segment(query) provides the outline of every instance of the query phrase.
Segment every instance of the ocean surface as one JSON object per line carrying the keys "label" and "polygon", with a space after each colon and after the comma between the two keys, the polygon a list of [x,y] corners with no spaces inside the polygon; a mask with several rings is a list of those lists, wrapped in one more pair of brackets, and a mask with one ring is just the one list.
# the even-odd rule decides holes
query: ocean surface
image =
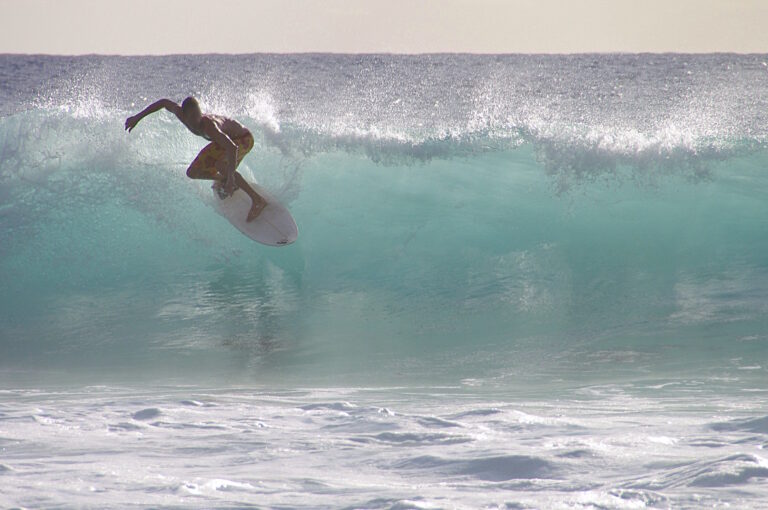
{"label": "ocean surface", "polygon": [[[0,55],[0,508],[152,508],[571,509],[768,508],[768,55],[305,55],[66,57]],[[253,243],[215,212],[209,184],[185,178],[186,167],[204,145],[166,111],[147,117],[128,135],[123,121],[161,96],[179,101],[192,93],[206,110],[236,117],[254,133],[256,144],[239,171],[269,189],[291,209],[300,229],[298,242],[273,249]]]}

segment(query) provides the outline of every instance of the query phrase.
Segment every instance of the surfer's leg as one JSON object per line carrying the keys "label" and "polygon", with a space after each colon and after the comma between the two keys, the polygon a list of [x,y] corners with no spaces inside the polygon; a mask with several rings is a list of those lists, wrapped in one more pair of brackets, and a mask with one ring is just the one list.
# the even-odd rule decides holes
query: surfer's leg
{"label": "surfer's leg", "polygon": [[237,172],[235,172],[235,181],[237,186],[252,198],[252,205],[247,217],[247,221],[249,222],[255,219],[263,210],[267,204],[266,200],[258,194],[242,176]]}
{"label": "surfer's leg", "polygon": [[207,146],[203,148],[187,169],[186,174],[189,178],[195,179],[220,180],[220,177],[216,165],[224,153],[214,142],[210,142]]}
{"label": "surfer's leg", "polygon": [[[216,181],[214,188],[218,192],[226,180],[226,166],[225,153],[213,142],[205,147],[198,155],[187,170],[187,176],[193,179],[206,179]],[[247,217],[247,221],[253,221],[263,210],[267,204],[266,200],[257,193],[236,170],[235,175],[235,189],[240,188],[252,199],[252,205]],[[239,147],[237,167],[253,146],[253,137],[249,134],[235,140]],[[222,189],[220,198],[227,198]]]}
{"label": "surfer's leg", "polygon": [[[235,171],[235,182],[236,186],[243,190],[252,200],[252,205],[247,217],[248,222],[253,221],[263,211],[268,202],[256,192],[252,187],[242,176],[239,172]],[[238,145],[238,158],[236,164],[236,168],[239,166],[246,154],[248,154],[254,145],[254,139],[249,131],[245,135],[233,140]],[[224,174],[224,168],[219,168],[220,173]]]}

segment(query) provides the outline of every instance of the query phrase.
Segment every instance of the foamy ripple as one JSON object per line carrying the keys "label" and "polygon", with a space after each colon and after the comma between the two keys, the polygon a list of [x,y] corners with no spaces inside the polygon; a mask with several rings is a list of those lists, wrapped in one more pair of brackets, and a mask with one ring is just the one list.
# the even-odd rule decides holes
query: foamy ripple
{"label": "foamy ripple", "polygon": [[2,452],[0,507],[44,508],[61,504],[82,508],[120,508],[142,506],[219,508],[247,506],[305,508],[598,508],[612,509],[709,507],[726,503],[738,508],[766,508],[768,468],[766,417],[745,411],[759,399],[711,400],[703,407],[663,388],[650,395],[625,385],[595,389],[614,396],[597,400],[570,392],[558,401],[498,399],[493,400],[455,390],[415,392],[404,389],[334,389],[281,391],[247,390],[87,388],[50,392],[22,390],[6,391],[0,401],[0,448]]}

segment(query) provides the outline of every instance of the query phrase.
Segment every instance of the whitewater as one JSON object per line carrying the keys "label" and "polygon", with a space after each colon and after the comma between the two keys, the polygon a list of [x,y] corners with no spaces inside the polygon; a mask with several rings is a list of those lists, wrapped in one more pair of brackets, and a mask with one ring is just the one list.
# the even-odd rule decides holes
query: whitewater
{"label": "whitewater", "polygon": [[[0,55],[0,508],[490,508],[525,509],[768,508],[768,55],[258,55],[140,57]],[[124,119],[162,96],[178,102],[190,94],[198,97],[204,110],[235,117],[254,133],[255,147],[238,169],[286,204],[300,227],[297,243],[280,249],[257,245],[216,214],[209,184],[185,178],[185,169],[205,144],[165,111],[149,116],[130,135],[123,130]]]}

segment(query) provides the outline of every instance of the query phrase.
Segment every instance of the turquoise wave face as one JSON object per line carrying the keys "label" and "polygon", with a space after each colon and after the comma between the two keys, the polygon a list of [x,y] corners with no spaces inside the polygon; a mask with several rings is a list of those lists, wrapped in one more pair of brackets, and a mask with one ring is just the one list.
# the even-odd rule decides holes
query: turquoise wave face
{"label": "turquoise wave face", "polygon": [[214,211],[208,186],[184,178],[184,169],[204,143],[163,115],[146,119],[130,136],[121,131],[129,107],[102,103],[90,96],[61,105],[35,103],[0,118],[0,141],[3,153],[0,183],[0,364],[3,368],[199,379],[209,377],[336,381],[345,378],[367,382],[489,380],[502,384],[521,380],[548,383],[706,371],[760,375],[768,354],[768,153],[751,123],[729,139],[720,123],[698,124],[693,131],[672,134],[640,123],[620,131],[584,124],[555,132],[519,124],[500,134],[496,126],[459,130],[416,132],[413,124],[396,131],[390,120],[340,128],[339,103],[321,103],[309,112],[284,98],[240,114],[258,141],[240,170],[272,191],[291,208],[301,231],[297,244],[281,249],[264,248],[244,237]]}

